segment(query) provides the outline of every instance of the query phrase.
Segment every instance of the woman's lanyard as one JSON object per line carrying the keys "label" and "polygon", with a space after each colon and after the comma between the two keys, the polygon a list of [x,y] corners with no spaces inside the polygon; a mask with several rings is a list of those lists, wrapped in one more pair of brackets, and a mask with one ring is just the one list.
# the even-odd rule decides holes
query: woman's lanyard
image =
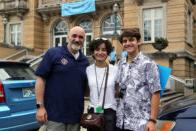
{"label": "woman's lanyard", "polygon": [[99,101],[102,89],[104,80],[106,75],[106,69],[108,68],[105,68],[104,75],[103,76],[103,80],[102,78],[100,89],[99,86],[97,75],[96,65],[93,67],[95,67],[95,71],[96,83],[97,89],[98,101]]}

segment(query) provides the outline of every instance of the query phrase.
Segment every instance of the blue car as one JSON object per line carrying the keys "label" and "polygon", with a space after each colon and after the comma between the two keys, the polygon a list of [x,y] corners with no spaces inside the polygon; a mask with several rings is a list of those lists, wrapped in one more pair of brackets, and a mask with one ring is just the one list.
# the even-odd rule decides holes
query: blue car
{"label": "blue car", "polygon": [[35,92],[35,78],[34,71],[30,68],[28,64],[24,63],[7,61],[0,61],[0,131],[25,131],[37,128],[40,126],[37,122],[35,116],[36,111]]}
{"label": "blue car", "polygon": [[159,115],[158,131],[196,131],[196,94],[192,94],[194,95],[186,96],[185,96],[178,100],[169,104],[168,104],[161,108]]}

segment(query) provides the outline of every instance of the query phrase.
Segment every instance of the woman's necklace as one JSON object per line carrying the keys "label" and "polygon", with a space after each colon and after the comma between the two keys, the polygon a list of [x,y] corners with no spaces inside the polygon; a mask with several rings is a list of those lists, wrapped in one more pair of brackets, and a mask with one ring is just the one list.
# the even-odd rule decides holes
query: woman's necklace
{"label": "woman's necklace", "polygon": [[96,64],[95,64],[94,68],[95,66],[95,70],[96,84],[97,88],[98,100],[99,101],[102,89],[104,80],[106,75],[106,67],[105,69],[101,83],[100,88],[99,87],[98,79],[97,75]]}

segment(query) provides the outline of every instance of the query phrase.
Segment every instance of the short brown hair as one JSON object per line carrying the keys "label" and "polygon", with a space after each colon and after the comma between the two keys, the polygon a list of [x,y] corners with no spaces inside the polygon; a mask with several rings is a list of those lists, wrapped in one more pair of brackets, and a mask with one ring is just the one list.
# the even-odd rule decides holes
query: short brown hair
{"label": "short brown hair", "polygon": [[141,38],[141,35],[139,29],[140,28],[125,28],[127,29],[123,29],[123,31],[120,36],[119,39],[120,43],[122,43],[123,37],[136,37],[136,38],[138,42]]}
{"label": "short brown hair", "polygon": [[101,38],[96,39],[92,40],[90,44],[89,45],[89,49],[91,56],[97,48],[102,44],[104,43],[106,47],[107,53],[108,56],[112,51],[112,45],[110,41],[104,38],[105,39]]}

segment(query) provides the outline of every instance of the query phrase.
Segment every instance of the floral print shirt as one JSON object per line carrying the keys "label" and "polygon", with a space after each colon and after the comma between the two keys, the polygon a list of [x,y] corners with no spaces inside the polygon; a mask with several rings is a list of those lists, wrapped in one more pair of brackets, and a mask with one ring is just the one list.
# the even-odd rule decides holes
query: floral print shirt
{"label": "floral print shirt", "polygon": [[117,124],[116,122],[117,127],[122,128],[124,122],[124,129],[126,129],[136,131],[143,131],[145,130],[145,126],[150,116],[151,106],[151,100],[152,94],[158,91],[161,89],[160,84],[159,72],[156,63],[142,53],[140,52],[133,60],[132,62],[128,63],[126,62],[126,58],[121,60],[119,63],[118,68],[118,78],[117,82],[118,82],[120,87],[127,90],[123,98],[119,100],[118,106],[117,109]]}

